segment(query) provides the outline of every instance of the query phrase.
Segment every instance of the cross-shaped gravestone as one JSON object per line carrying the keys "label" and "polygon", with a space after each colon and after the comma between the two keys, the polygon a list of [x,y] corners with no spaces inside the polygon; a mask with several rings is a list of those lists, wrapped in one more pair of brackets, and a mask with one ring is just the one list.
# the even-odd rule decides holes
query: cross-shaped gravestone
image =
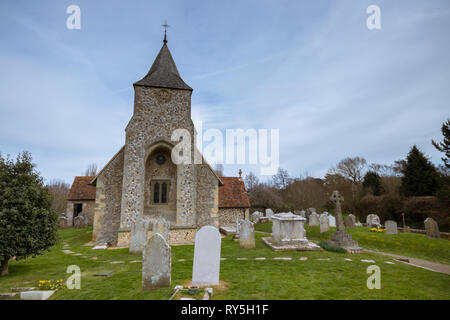
{"label": "cross-shaped gravestone", "polygon": [[341,206],[341,204],[344,200],[343,196],[339,195],[339,191],[335,190],[332,194],[330,198],[331,201],[335,203],[335,207],[336,225],[336,231],[345,230],[344,223],[342,215]]}

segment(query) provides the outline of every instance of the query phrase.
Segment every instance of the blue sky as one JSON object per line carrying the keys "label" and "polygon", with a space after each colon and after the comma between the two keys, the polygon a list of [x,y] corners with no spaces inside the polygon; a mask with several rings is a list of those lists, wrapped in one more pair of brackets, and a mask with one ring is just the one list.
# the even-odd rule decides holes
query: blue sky
{"label": "blue sky", "polygon": [[[441,140],[440,126],[450,115],[450,31],[450,4],[449,0],[419,1],[406,0],[388,1],[341,0],[337,1],[211,1],[41,1],[1,1],[0,9],[0,153],[14,155],[23,150],[29,150],[45,180],[62,179],[71,184],[74,175],[82,175],[90,162],[102,167],[125,142],[125,129],[133,110],[133,83],[146,74],[162,44],[162,24],[166,19],[171,26],[168,31],[168,44],[182,77],[194,90],[192,97],[192,117],[202,121],[205,128],[231,129],[238,128],[280,128],[280,165],[294,176],[307,173],[321,178],[328,168],[347,156],[361,156],[372,162],[387,164],[404,157],[414,143],[438,165],[441,157],[430,143],[431,139]],[[382,30],[368,30],[366,8],[372,4],[381,6]],[[67,8],[71,3],[81,7],[81,30],[66,29]],[[257,172],[258,167],[225,165],[226,175],[236,175],[239,167]]]}

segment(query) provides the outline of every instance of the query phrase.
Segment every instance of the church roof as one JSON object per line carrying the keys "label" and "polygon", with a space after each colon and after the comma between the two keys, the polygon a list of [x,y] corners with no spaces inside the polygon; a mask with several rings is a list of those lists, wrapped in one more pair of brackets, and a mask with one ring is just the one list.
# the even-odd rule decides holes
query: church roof
{"label": "church roof", "polygon": [[244,182],[238,177],[220,177],[224,185],[219,187],[219,208],[246,208],[250,207],[250,204]]}
{"label": "church roof", "polygon": [[67,197],[67,200],[95,200],[96,196],[96,187],[89,184],[95,176],[76,176]]}
{"label": "church roof", "polygon": [[194,90],[186,84],[180,76],[177,68],[171,54],[169,48],[165,42],[161,49],[154,62],[146,76],[142,79],[134,84],[134,85],[150,87],[169,88],[173,89]]}

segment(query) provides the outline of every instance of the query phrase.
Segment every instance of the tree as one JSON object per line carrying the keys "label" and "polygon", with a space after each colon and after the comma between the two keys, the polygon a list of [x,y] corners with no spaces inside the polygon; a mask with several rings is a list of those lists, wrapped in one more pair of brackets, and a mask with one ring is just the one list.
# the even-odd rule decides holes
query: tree
{"label": "tree", "polygon": [[15,162],[8,157],[4,159],[0,153],[0,257],[1,267],[0,272],[2,276],[8,274],[8,262],[12,256],[20,259],[40,254],[56,243],[57,218],[51,207],[51,194],[43,184],[43,180],[34,169],[35,165],[31,163],[31,155],[27,152],[18,155]]}
{"label": "tree", "polygon": [[363,187],[365,191],[370,190],[373,195],[377,196],[381,195],[382,191],[382,188],[380,176],[375,172],[374,171],[370,171],[365,174],[363,181]]}
{"label": "tree", "polygon": [[251,171],[246,175],[245,179],[244,179],[247,191],[249,191],[251,190],[259,184],[259,180],[257,176],[252,172]]}
{"label": "tree", "polygon": [[287,170],[280,168],[279,167],[277,174],[272,176],[272,182],[275,188],[280,189],[280,190],[286,188],[289,183],[291,182],[291,178],[290,178],[288,173]]}
{"label": "tree", "polygon": [[91,164],[89,164],[85,172],[85,176],[95,176],[97,173],[97,164],[93,163]]}
{"label": "tree", "polygon": [[342,160],[338,163],[334,169],[335,173],[339,174],[356,184],[362,182],[362,175],[363,171],[366,166],[367,162],[364,158],[360,157],[356,157],[352,158],[349,157]]}
{"label": "tree", "polygon": [[433,140],[432,141],[433,146],[439,151],[444,153],[444,157],[441,158],[447,168],[450,168],[450,119],[447,120],[447,121],[442,124],[441,130],[442,134],[444,137],[442,142],[438,143]]}
{"label": "tree", "polygon": [[66,211],[67,206],[67,202],[66,198],[70,189],[70,185],[63,181],[59,180],[52,180],[47,186],[48,189],[52,195],[52,209],[58,214],[59,214]]}
{"label": "tree", "polygon": [[401,193],[406,196],[427,196],[434,195],[439,186],[439,174],[434,166],[418,148],[414,145],[411,149],[406,159],[406,162],[402,170],[403,175],[400,188]]}

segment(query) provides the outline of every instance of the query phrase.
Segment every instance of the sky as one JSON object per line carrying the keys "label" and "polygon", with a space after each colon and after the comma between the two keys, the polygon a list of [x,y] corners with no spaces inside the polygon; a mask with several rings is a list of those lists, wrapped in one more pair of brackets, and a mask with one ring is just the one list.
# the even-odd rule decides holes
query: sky
{"label": "sky", "polygon": [[[146,1],[81,0],[62,1],[10,1],[0,2],[0,153],[14,156],[24,150],[31,152],[38,169],[47,182],[58,178],[70,184],[76,175],[83,175],[88,165],[95,162],[101,169],[125,142],[125,128],[132,115],[134,98],[133,83],[141,79],[148,71],[162,45],[164,20],[168,21],[168,44],[182,78],[192,89],[192,119],[203,121],[203,129],[279,129],[280,167],[287,169],[291,176],[308,175],[322,178],[330,167],[347,157],[363,156],[369,163],[390,164],[406,156],[414,143],[436,164],[441,164],[441,155],[431,144],[432,139],[442,141],[441,125],[450,115],[450,1],[405,0],[389,1],[376,0],[302,1],[298,0],[218,1],[214,0]],[[79,5],[81,12],[81,29],[72,31],[66,27],[69,5]],[[368,30],[366,8],[371,5],[380,6],[381,30]],[[224,165],[225,175],[236,176],[239,168],[259,174],[258,165]]]}

